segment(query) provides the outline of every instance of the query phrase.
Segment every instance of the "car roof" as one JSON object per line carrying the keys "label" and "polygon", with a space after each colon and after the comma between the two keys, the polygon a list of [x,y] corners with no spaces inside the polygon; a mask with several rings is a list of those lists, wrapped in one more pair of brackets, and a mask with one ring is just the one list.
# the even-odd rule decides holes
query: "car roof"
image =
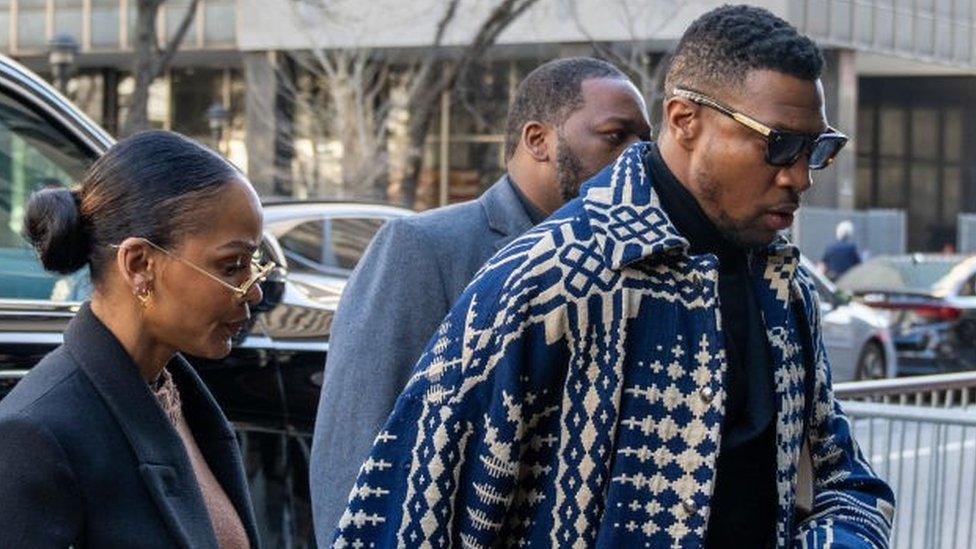
{"label": "car roof", "polygon": [[[887,265],[901,269],[912,269],[915,265],[920,269],[942,265],[946,270],[941,272],[926,288],[897,288],[900,293],[919,293],[930,294],[937,297],[947,297],[957,293],[962,285],[976,273],[976,255],[952,254],[936,254],[916,253],[914,254],[890,255],[876,256],[851,269],[851,273],[861,273],[866,269],[882,269]],[[891,291],[892,289],[880,284],[876,287],[869,285],[853,287],[847,272],[841,279],[840,285],[846,289],[862,293],[872,291]]]}
{"label": "car roof", "polygon": [[273,202],[264,202],[264,216],[266,224],[273,224],[294,219],[320,217],[380,217],[387,218],[400,217],[413,214],[412,210],[400,207],[382,204],[350,202],[316,201],[303,201]]}
{"label": "car roof", "polygon": [[47,114],[54,118],[66,128],[84,141],[86,145],[99,155],[103,154],[115,141],[113,137],[90,118],[79,108],[52,86],[33,72],[14,60],[0,53],[0,77],[5,85],[17,88],[23,97],[42,106]]}

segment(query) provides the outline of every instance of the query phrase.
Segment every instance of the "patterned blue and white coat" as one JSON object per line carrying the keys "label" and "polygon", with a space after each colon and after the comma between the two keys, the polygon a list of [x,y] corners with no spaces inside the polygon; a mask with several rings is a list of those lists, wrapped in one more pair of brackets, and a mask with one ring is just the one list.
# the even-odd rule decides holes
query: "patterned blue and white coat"
{"label": "patterned blue and white coat", "polygon": [[[717,260],[713,255],[689,256],[687,243],[663,213],[644,162],[647,144],[636,144],[584,186],[582,194],[542,224],[504,248],[480,271],[433,337],[362,468],[335,536],[335,547],[698,547],[706,534],[725,404],[724,374],[727,369],[717,291]],[[894,502],[890,488],[874,474],[852,438],[850,425],[834,399],[820,332],[819,310],[812,282],[798,265],[799,251],[780,239],[752,259],[751,270],[765,321],[775,372],[778,511],[775,532],[778,547],[885,547],[888,542]],[[813,476],[813,513],[797,523],[797,472],[803,443],[809,444]],[[812,364],[805,364],[802,341],[813,342]],[[806,322],[798,322],[790,307],[804,312]]]}

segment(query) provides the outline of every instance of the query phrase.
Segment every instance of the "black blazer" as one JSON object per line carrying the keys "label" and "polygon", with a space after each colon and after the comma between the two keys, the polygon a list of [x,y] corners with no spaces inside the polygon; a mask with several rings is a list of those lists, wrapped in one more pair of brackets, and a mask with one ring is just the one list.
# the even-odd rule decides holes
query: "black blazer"
{"label": "black blazer", "polygon": [[[183,443],[120,343],[85,304],[66,329],[63,345],[49,354],[0,402],[0,548],[65,547],[218,548],[205,503]],[[202,381],[184,359],[177,355],[168,366],[181,394],[184,415],[204,457],[237,511],[253,548],[259,545],[239,448],[228,422]]]}

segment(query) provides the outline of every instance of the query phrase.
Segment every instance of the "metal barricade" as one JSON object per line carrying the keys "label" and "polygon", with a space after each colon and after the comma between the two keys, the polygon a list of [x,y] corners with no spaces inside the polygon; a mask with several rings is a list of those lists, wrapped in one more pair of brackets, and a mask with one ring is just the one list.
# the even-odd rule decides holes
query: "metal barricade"
{"label": "metal barricade", "polygon": [[976,411],[974,395],[976,388],[976,371],[964,373],[836,384],[835,393],[852,424],[852,430],[866,458],[878,474],[889,482],[896,495],[896,513],[892,535],[892,548],[976,548]]}
{"label": "metal barricade", "polygon": [[892,404],[950,408],[955,407],[967,407],[976,402],[976,372],[964,372],[958,373],[839,383],[834,385],[835,398],[845,401],[854,400]]}

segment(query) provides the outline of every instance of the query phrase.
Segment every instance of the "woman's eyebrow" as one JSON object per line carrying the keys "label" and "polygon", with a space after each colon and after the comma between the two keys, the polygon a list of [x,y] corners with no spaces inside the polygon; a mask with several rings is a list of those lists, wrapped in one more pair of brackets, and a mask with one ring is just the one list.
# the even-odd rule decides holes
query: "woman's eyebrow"
{"label": "woman's eyebrow", "polygon": [[258,244],[252,241],[244,240],[232,240],[218,247],[218,250],[233,249],[237,249],[243,251],[253,251],[258,248]]}

